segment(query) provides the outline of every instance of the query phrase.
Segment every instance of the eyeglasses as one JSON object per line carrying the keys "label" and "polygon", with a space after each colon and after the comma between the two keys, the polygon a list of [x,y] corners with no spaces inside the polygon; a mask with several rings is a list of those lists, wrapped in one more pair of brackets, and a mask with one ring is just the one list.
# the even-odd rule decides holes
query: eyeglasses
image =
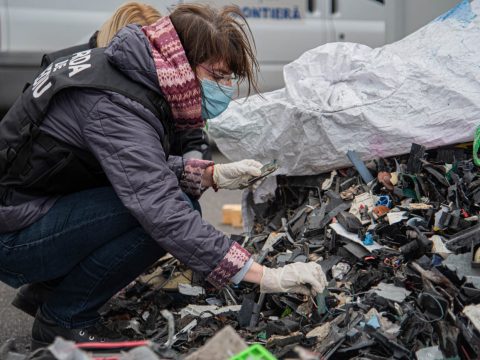
{"label": "eyeglasses", "polygon": [[208,72],[213,79],[215,81],[221,83],[228,83],[233,82],[237,80],[237,76],[234,74],[222,74],[214,71],[200,64],[198,66]]}

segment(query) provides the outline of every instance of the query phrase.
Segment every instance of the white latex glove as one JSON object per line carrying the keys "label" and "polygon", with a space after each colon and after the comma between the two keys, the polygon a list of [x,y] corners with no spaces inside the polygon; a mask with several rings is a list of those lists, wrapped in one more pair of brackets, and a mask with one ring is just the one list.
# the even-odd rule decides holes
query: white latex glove
{"label": "white latex glove", "polygon": [[[298,293],[306,295],[315,295],[322,292],[327,284],[326,277],[320,265],[314,262],[304,263],[298,262],[286,265],[284,267],[275,269],[264,267],[263,274],[260,284],[260,291],[264,293],[287,292]],[[310,288],[306,286],[310,284]]]}
{"label": "white latex glove", "polygon": [[254,160],[248,159],[240,161],[224,164],[214,164],[213,178],[214,184],[219,188],[232,189],[239,189],[241,185],[245,185],[250,178],[261,175],[262,164]]}

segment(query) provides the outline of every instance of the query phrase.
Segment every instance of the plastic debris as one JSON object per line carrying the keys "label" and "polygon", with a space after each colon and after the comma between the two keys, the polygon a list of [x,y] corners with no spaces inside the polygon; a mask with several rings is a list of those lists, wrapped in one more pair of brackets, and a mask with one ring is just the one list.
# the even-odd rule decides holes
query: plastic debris
{"label": "plastic debris", "polygon": [[424,348],[419,350],[416,352],[416,356],[417,360],[441,360],[445,359],[442,353],[439,349],[437,345],[432,347]]}
{"label": "plastic debris", "polygon": [[276,358],[266,349],[261,345],[259,344],[254,344],[256,345],[251,345],[250,347],[239,354],[236,355],[230,358],[230,360],[249,360],[253,359],[270,360],[276,360]]}
{"label": "plastic debris", "polygon": [[331,328],[330,323],[326,323],[313,329],[306,334],[306,338],[316,338],[317,341],[321,341],[327,337],[329,333]]}
{"label": "plastic debris", "polygon": [[412,293],[404,288],[396,286],[392,284],[387,284],[382,282],[377,285],[373,287],[370,291],[385,299],[390,300],[401,303],[405,300],[405,298]]}
{"label": "plastic debris", "polygon": [[179,284],[178,287],[179,292],[182,294],[190,296],[196,296],[205,295],[205,291],[202,287],[196,286],[192,286],[189,284]]}
{"label": "plastic debris", "polygon": [[189,305],[181,310],[180,313],[181,317],[184,317],[188,315],[201,317],[208,317],[228,312],[236,312],[240,311],[241,307],[242,306],[238,305],[220,307],[213,305]]}
{"label": "plastic debris", "polygon": [[466,306],[463,310],[463,312],[467,318],[471,321],[474,327],[479,331],[480,331],[480,305],[476,304],[478,305],[472,305]]}
{"label": "plastic debris", "polygon": [[231,326],[227,326],[217,333],[210,339],[202,347],[186,357],[185,360],[201,360],[205,359],[214,360],[222,360],[231,358],[240,353],[247,348],[247,345]]}
{"label": "plastic debris", "polygon": [[367,232],[364,237],[362,241],[362,243],[366,246],[370,246],[374,244],[373,238],[372,234]]}
{"label": "plastic debris", "polygon": [[332,270],[332,277],[337,280],[342,280],[346,274],[350,271],[351,267],[350,264],[344,262],[340,262],[338,263],[332,267],[331,272]]}

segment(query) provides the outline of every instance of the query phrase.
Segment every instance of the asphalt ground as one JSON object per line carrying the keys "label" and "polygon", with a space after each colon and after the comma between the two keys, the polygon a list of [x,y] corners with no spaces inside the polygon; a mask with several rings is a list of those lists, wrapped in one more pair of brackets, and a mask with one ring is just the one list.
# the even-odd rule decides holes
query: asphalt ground
{"label": "asphalt ground", "polygon": [[[0,345],[8,339],[14,337],[21,352],[27,350],[30,343],[30,333],[33,319],[10,305],[10,303],[15,295],[15,290],[0,282]],[[200,200],[203,214],[203,218],[220,230],[228,234],[241,233],[242,229],[232,227],[221,224],[222,215],[221,209],[224,204],[233,204],[240,203],[242,191],[236,191],[220,190],[216,193],[210,189],[205,192]],[[216,163],[229,162],[226,158],[218,152],[215,152],[213,156]]]}

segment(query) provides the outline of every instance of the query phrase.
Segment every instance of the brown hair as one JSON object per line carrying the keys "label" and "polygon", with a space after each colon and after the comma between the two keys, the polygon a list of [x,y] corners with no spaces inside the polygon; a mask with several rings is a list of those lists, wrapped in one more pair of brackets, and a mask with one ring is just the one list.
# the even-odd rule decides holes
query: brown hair
{"label": "brown hair", "polygon": [[135,2],[129,2],[119,7],[111,17],[103,24],[98,33],[97,38],[97,47],[106,47],[118,31],[125,26],[129,24],[138,24],[143,26],[152,24],[162,17],[161,15],[157,10],[151,6],[146,4]]}
{"label": "brown hair", "polygon": [[[258,63],[255,56],[255,47],[251,31],[246,20],[238,6],[227,6],[219,10],[204,4],[182,4],[175,7],[170,17],[183,46],[190,64],[194,70],[200,63],[224,61],[228,67],[239,79],[239,84],[246,80],[248,84],[247,97],[252,89],[258,93],[256,77],[258,69]],[[251,45],[250,38],[253,44]]]}

